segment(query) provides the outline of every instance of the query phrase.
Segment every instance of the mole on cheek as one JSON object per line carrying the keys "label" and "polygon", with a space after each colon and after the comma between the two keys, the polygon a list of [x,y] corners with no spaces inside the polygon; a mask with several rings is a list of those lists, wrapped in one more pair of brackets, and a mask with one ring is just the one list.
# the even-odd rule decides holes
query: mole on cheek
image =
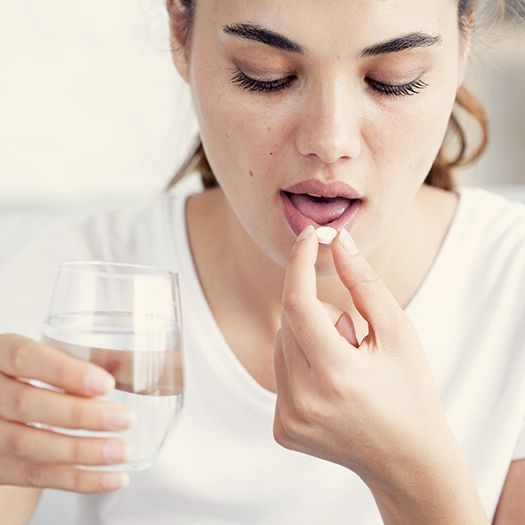
{"label": "mole on cheek", "polygon": [[252,170],[249,170],[249,173],[251,177],[254,177],[254,174]]}
{"label": "mole on cheek", "polygon": [[273,152],[272,153],[271,151],[270,156],[273,156]]}

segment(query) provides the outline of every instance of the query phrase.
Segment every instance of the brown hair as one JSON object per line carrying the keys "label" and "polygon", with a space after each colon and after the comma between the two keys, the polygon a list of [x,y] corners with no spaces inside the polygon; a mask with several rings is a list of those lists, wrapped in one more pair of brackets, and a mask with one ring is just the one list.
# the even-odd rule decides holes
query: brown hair
{"label": "brown hair", "polygon": [[[486,111],[472,93],[463,86],[457,92],[455,106],[450,118],[447,132],[442,145],[431,169],[424,182],[425,184],[447,190],[454,190],[457,186],[453,172],[456,168],[468,166],[476,162],[486,150],[489,140],[489,123]],[[488,18],[502,17],[505,11],[505,0],[489,0],[483,10],[480,0],[459,0],[458,5],[459,27],[464,32],[471,32],[474,27],[474,11],[476,14],[475,19],[478,24]],[[199,172],[204,188],[215,187],[219,185],[208,162],[200,137],[186,159],[166,186],[167,191],[188,174],[195,171]],[[175,33],[180,36],[182,44],[189,55],[196,0],[167,0],[167,8]],[[481,131],[481,139],[474,148],[470,147],[465,129],[457,115],[462,111],[476,122]],[[455,143],[456,153],[450,154],[450,143]]]}

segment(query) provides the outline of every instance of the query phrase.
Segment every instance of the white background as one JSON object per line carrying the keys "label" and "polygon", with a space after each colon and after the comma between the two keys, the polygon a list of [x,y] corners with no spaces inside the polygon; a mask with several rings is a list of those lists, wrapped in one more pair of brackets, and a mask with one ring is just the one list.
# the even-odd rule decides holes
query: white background
{"label": "white background", "polygon": [[163,187],[185,155],[196,133],[196,124],[191,109],[189,91],[176,72],[170,57],[168,23],[163,0],[0,0],[0,186],[2,199],[10,196],[67,198],[108,193],[116,197],[139,192],[151,192]]}

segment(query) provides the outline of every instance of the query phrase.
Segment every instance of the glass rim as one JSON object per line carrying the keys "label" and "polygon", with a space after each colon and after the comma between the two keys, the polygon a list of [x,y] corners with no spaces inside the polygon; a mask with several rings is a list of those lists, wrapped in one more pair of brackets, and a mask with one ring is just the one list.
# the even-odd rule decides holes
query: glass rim
{"label": "glass rim", "polygon": [[[128,263],[94,260],[76,260],[72,261],[62,261],[58,263],[59,269],[66,269],[71,268],[75,271],[84,271],[81,267],[85,267],[85,273],[90,273],[86,268],[91,267],[93,271],[100,272],[102,267],[109,267],[143,271],[142,275],[161,275],[173,277],[177,282],[178,280],[179,273],[161,269],[153,266],[133,263]],[[128,276],[133,277],[132,272]],[[121,276],[127,276],[124,274],[118,274]],[[104,273],[110,275],[109,271]]]}

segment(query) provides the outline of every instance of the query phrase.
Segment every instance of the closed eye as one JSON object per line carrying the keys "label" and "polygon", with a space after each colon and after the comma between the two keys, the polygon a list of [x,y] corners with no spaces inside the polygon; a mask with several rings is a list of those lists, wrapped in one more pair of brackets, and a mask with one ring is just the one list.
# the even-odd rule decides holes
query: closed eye
{"label": "closed eye", "polygon": [[413,81],[404,84],[398,85],[385,83],[369,78],[368,77],[367,82],[371,88],[380,93],[389,96],[410,96],[416,94],[429,85],[419,78]]}
{"label": "closed eye", "polygon": [[[290,87],[297,77],[293,75],[280,79],[269,81],[263,81],[254,79],[248,76],[242,70],[237,70],[232,80],[233,83],[249,91],[269,93],[273,94]],[[367,77],[366,82],[374,91],[381,95],[390,96],[410,96],[416,94],[429,85],[419,78],[413,81],[399,85],[381,82]]]}

